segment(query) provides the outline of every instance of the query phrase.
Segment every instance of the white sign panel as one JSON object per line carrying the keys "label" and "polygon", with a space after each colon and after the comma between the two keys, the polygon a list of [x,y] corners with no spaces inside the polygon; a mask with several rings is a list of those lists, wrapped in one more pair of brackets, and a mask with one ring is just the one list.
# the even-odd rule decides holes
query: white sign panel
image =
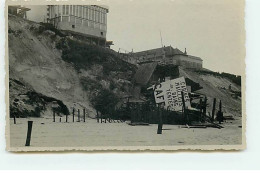
{"label": "white sign panel", "polygon": [[185,107],[190,107],[190,101],[186,84],[184,77],[180,77],[180,78],[175,79],[164,82],[161,83],[157,85],[154,91],[155,100],[157,104],[162,103],[164,103],[166,110],[167,108],[173,111],[181,111],[183,108],[182,97],[181,92],[185,93],[184,94]]}

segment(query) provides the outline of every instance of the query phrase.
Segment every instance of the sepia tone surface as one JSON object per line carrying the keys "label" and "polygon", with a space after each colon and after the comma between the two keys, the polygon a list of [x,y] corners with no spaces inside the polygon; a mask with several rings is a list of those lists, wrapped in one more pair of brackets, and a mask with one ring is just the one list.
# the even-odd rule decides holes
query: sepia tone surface
{"label": "sepia tone surface", "polygon": [[[9,63],[7,82],[9,86],[7,125],[6,129],[7,149],[11,151],[82,150],[157,150],[202,149],[208,150],[223,149],[245,149],[244,125],[245,117],[243,105],[244,92],[244,40],[243,1],[230,2],[198,1],[187,2],[175,0],[172,6],[168,6],[169,1],[155,1],[142,3],[132,2],[130,9],[134,11],[140,8],[144,8],[143,15],[137,13],[118,15],[122,9],[126,8],[128,1],[122,2],[116,1],[112,4],[81,4],[81,6],[66,5],[52,6],[48,9],[47,4],[40,4],[36,2],[25,4],[19,8],[26,11],[26,20],[24,13],[5,12],[8,25],[8,55],[7,59]],[[157,101],[156,87],[166,81],[176,82],[181,77],[185,78],[184,90],[171,91],[171,97],[184,109],[176,111],[175,106],[170,110],[165,106],[170,100]],[[188,12],[183,17],[183,22],[176,22],[172,16],[183,15],[178,9],[175,15],[170,13],[175,7],[191,9],[196,7],[201,4],[198,12],[201,17],[196,24]],[[193,34],[201,34],[200,26],[208,25],[202,37],[206,41],[207,47],[193,37],[181,36],[189,34],[187,23],[194,27]],[[28,121],[33,121],[30,142],[29,146],[24,147],[28,137]],[[220,15],[211,11],[211,15],[200,15],[200,13],[208,13],[214,6],[225,11]],[[165,18],[155,28],[150,22]],[[141,32],[139,23],[152,29]],[[182,92],[187,95],[186,106],[183,107]],[[216,27],[209,24],[211,20],[223,25]],[[154,8],[159,10],[150,16],[145,16]],[[231,10],[224,10],[232,2]],[[219,34],[223,35],[223,39],[215,38]],[[223,45],[221,51],[214,52],[219,49],[219,45]],[[165,9],[165,14],[161,14],[160,9]],[[172,33],[164,28],[173,28]],[[235,21],[231,20],[234,16],[239,16]],[[9,7],[18,8],[9,3]],[[145,9],[146,4],[152,9]],[[118,19],[119,15],[126,20]],[[172,38],[173,34],[180,37]],[[234,60],[238,65],[234,66]]]}

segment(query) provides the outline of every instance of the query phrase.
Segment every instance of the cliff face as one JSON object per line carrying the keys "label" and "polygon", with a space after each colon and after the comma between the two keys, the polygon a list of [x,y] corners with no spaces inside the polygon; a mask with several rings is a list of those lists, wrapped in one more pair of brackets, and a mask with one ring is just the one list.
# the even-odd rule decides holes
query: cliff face
{"label": "cliff face", "polygon": [[[62,101],[71,112],[72,107],[77,109],[86,108],[86,111],[89,116],[94,117],[95,115],[95,110],[90,102],[89,97],[92,92],[91,90],[86,90],[86,83],[90,85],[94,82],[98,82],[102,88],[109,88],[111,81],[109,77],[105,78],[102,72],[102,65],[92,65],[85,69],[77,69],[73,63],[62,59],[62,51],[56,48],[58,42],[60,42],[62,38],[49,30],[41,30],[41,26],[40,24],[29,21],[13,16],[9,15],[8,26],[8,36],[9,58],[9,71],[10,79],[18,81],[30,89],[30,90],[43,95],[49,97]],[[15,99],[19,97],[20,94],[24,94],[21,88],[21,93],[10,85],[10,106],[14,106],[13,103]],[[51,115],[48,109],[42,111],[43,116],[47,112]],[[99,74],[99,80],[96,79],[97,75],[95,74]],[[117,89],[118,85],[117,85],[112,89]]]}

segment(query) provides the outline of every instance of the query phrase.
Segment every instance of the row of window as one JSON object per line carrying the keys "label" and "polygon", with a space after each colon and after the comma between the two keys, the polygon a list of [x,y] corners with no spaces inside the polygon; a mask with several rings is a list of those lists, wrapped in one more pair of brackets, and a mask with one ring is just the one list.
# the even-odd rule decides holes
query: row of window
{"label": "row of window", "polygon": [[71,5],[64,5],[60,6],[54,6],[50,7],[49,12],[50,10],[50,16],[51,18],[59,16],[62,14],[63,15],[73,15],[78,17],[83,18],[94,21],[94,22],[106,24],[106,15],[107,11],[105,9],[94,6],[89,6]]}
{"label": "row of window", "polygon": [[[65,22],[70,22],[72,24],[72,28],[75,28],[79,26],[85,26],[87,27],[99,29],[105,31],[106,29],[106,25],[104,24],[98,23],[91,21],[78,18],[72,17],[71,16],[70,21],[68,16],[63,16],[62,21]],[[51,22],[53,24],[55,24],[55,21],[57,25],[57,22],[61,22],[61,17],[57,17],[59,18],[52,19]]]}

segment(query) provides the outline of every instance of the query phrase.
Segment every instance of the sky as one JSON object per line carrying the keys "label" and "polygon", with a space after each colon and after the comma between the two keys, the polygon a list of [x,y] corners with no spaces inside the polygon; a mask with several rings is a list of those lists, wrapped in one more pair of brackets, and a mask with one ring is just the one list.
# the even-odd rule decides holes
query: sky
{"label": "sky", "polygon": [[[100,0],[99,3],[109,6],[107,33],[107,40],[111,40],[115,43],[111,48],[117,51],[120,49],[134,52],[161,47],[161,45],[169,46],[170,45],[183,51],[186,47],[188,54],[203,58],[203,67],[218,72],[226,72],[238,75],[242,75],[244,71],[242,67],[244,63],[245,51],[244,7],[244,0],[104,0]],[[27,15],[34,20],[44,20],[42,15],[46,9],[40,6],[35,6]],[[160,31],[162,36],[162,44],[161,43]]]}

